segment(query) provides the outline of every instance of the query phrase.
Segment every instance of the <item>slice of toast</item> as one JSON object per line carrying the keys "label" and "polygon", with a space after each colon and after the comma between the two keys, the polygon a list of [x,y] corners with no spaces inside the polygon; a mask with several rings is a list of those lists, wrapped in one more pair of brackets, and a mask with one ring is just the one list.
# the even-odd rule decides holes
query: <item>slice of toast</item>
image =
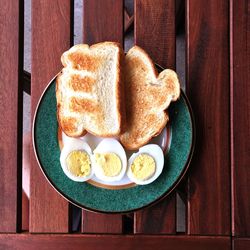
{"label": "slice of toast", "polygon": [[120,140],[124,147],[131,150],[137,149],[145,144],[153,137],[159,134],[166,125],[169,118],[168,117],[166,110],[170,104],[170,102],[178,99],[180,95],[180,85],[176,73],[172,70],[168,69],[164,70],[158,75],[154,65],[148,54],[144,50],[137,46],[135,46],[129,50],[125,58],[125,83],[124,81],[126,97],[126,114],[127,124],[126,131],[120,135]]}
{"label": "slice of toast", "polygon": [[121,124],[122,110],[121,106],[122,98],[122,86],[121,67],[124,55],[121,47],[118,43],[110,42],[104,42],[90,46],[83,44],[76,45],[62,54],[61,60],[64,67],[62,71],[57,78],[56,90],[57,106],[57,113],[59,125],[65,134],[72,137],[78,137],[84,135],[87,131],[94,135],[104,137],[109,137],[118,135],[121,130]]}

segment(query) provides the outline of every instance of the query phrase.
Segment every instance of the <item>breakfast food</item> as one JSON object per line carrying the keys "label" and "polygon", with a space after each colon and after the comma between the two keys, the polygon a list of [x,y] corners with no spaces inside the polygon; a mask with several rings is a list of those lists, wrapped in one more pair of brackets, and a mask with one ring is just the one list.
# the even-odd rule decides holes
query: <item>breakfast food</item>
{"label": "breakfast food", "polygon": [[95,174],[100,180],[112,182],[121,180],[125,173],[127,168],[127,159],[126,154],[122,146],[117,140],[109,138],[102,140],[98,145],[94,151],[93,163],[94,163]]}
{"label": "breakfast food", "polygon": [[[180,95],[180,85],[176,73],[169,69],[164,70],[158,75],[153,62],[145,51],[136,45],[130,49],[124,59],[124,54],[120,45],[112,42],[105,42],[90,46],[83,44],[74,46],[63,54],[61,58],[64,68],[57,78],[56,91],[58,123],[63,132],[64,146],[61,152],[60,160],[63,171],[71,179],[75,181],[86,181],[96,176],[99,181],[114,183],[118,181],[131,181],[139,185],[146,185],[157,179],[162,172],[164,164],[164,155],[161,147],[155,144],[144,145],[152,138],[160,134],[168,121],[168,115],[166,110],[172,101],[176,101]],[[138,153],[133,153],[127,162],[128,151],[138,149]],[[125,174],[129,178],[124,178]],[[82,137],[77,139],[74,137]]]}
{"label": "breakfast food", "polygon": [[164,157],[162,149],[157,145],[155,144],[149,144],[140,148],[138,153],[134,153],[130,158],[128,162],[128,168],[127,175],[131,181],[139,185],[145,185],[151,183],[158,178],[161,173],[163,169],[164,163]]}
{"label": "breakfast food", "polygon": [[60,162],[63,170],[66,175],[71,179],[75,181],[82,182],[90,179],[93,175],[94,174],[92,161],[91,156],[92,154],[91,149],[87,143],[79,139],[76,139],[72,140],[64,146],[61,152],[60,158]]}
{"label": "breakfast food", "polygon": [[120,135],[120,140],[124,147],[131,150],[136,149],[144,145],[153,137],[159,134],[166,125],[168,118],[166,111],[171,101],[176,101],[180,95],[180,86],[177,75],[175,72],[169,69],[163,70],[158,76],[158,74],[152,61],[146,52],[138,46],[135,46],[129,50],[125,58],[125,67],[124,71],[125,81],[126,103],[126,116],[127,120],[126,131]]}
{"label": "breakfast food", "polygon": [[123,57],[123,52],[121,47],[118,43],[110,42],[104,42],[90,46],[83,44],[76,45],[62,54],[61,60],[64,67],[61,73],[58,75],[56,88],[57,108],[58,123],[66,135],[73,137],[79,137],[85,134],[87,131],[97,136],[111,137],[119,134],[121,130],[122,108],[122,85],[121,68]]}

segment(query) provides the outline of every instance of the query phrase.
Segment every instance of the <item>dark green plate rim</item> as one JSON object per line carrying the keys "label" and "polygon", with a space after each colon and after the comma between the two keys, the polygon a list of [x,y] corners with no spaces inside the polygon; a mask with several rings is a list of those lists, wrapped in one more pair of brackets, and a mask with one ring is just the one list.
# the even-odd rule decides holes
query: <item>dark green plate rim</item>
{"label": "dark green plate rim", "polygon": [[[37,153],[37,147],[35,139],[35,135],[36,119],[38,110],[41,102],[47,90],[54,81],[57,76],[57,74],[49,83],[43,92],[41,96],[36,108],[33,120],[32,135],[33,146],[36,158],[37,158],[38,164],[42,172],[50,184],[60,195],[73,204],[83,209],[94,212],[98,212],[109,214],[121,214],[133,212],[149,207],[157,203],[163,199],[167,196],[173,191],[183,178],[189,167],[194,150],[195,144],[195,139],[196,135],[195,128],[195,123],[192,109],[188,99],[182,89],[181,91],[181,96],[186,104],[191,119],[192,135],[192,140],[188,156],[185,165],[179,175],[175,182],[161,195],[156,199],[149,203],[143,206],[139,207],[135,209],[119,211],[106,211],[100,210],[93,208],[91,208],[81,204],[70,197],[61,191],[56,186],[43,168],[41,161]],[[157,65],[157,68],[162,68]]]}

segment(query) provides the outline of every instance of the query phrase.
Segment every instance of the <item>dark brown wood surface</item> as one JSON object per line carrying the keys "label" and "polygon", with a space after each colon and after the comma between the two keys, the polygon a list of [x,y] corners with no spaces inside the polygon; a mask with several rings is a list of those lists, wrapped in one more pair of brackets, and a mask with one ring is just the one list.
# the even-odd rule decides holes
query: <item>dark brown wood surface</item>
{"label": "dark brown wood surface", "polygon": [[135,44],[139,45],[148,52],[153,60],[157,63],[164,67],[175,69],[175,58],[176,60],[175,51],[176,42],[175,37],[175,0],[135,0]]}
{"label": "dark brown wood surface", "polygon": [[215,235],[230,235],[230,156],[229,139],[230,139],[229,128],[230,121],[229,112],[229,5],[228,1],[220,0],[213,0],[205,2],[198,0],[187,0],[187,7],[186,17],[187,25],[187,78],[186,91],[193,108],[196,124],[197,135],[195,153],[190,167],[189,176],[188,213],[188,234]]}
{"label": "dark brown wood surface", "polygon": [[[119,42],[123,44],[123,0],[109,0],[105,1],[93,0],[84,0],[83,13],[84,18],[83,27],[83,42],[90,45],[96,43],[104,41],[112,41]],[[82,215],[82,232],[87,233],[122,233],[122,222],[123,220],[122,215],[116,215],[98,214],[83,210]]]}
{"label": "dark brown wood surface", "polygon": [[84,210],[83,209],[82,216],[83,221],[82,224],[82,232],[106,233],[109,234],[114,233],[112,234],[118,233],[116,234],[122,233],[123,229],[123,224],[122,215],[112,215],[97,213],[88,212]]}
{"label": "dark brown wood surface", "polygon": [[89,250],[101,250],[105,249],[116,250],[118,249],[123,250],[137,249],[150,250],[163,250],[161,249],[171,250],[231,250],[231,241],[229,237],[215,237],[173,236],[119,236],[111,235],[113,236],[101,235],[77,235],[63,234],[45,235],[16,234],[14,235],[6,234],[4,235],[0,235],[0,249],[10,250],[9,249],[21,250],[25,249],[30,250],[43,250],[47,249],[68,250],[72,249],[76,250],[80,249]]}
{"label": "dark brown wood surface", "polygon": [[[22,34],[19,35],[19,23],[20,25],[20,33],[23,29],[22,24],[22,3],[17,1],[6,1],[0,0],[0,58],[1,62],[0,67],[0,112],[1,116],[0,121],[0,202],[0,232],[16,232],[17,229],[20,229],[21,201],[21,173],[22,163],[21,159],[22,155],[22,138],[22,120],[20,120],[22,113],[22,99],[20,71],[22,68]],[[20,17],[19,14],[19,6],[20,8]]]}
{"label": "dark brown wood surface", "polygon": [[173,193],[173,194],[153,206],[151,206],[135,213],[134,226],[134,232],[136,233],[153,234],[175,234],[176,232],[176,193]]}
{"label": "dark brown wood surface", "polygon": [[[71,22],[70,18],[71,10],[71,2],[68,0],[52,1],[48,0],[32,1],[32,83],[31,88],[32,110],[32,117],[33,117],[37,103],[44,89],[54,75],[58,73],[62,67],[60,60],[61,54],[70,47]],[[31,189],[30,206],[30,232],[68,232],[68,202],[64,199],[51,187],[39,168],[32,149],[31,156],[31,161],[32,165],[31,172]]]}
{"label": "dark brown wood surface", "polygon": [[123,0],[107,0],[103,1],[95,0],[85,0],[83,8],[84,13],[83,16],[83,37],[84,43],[91,44],[100,42],[105,41],[115,41],[119,42],[123,45],[123,17],[124,13],[123,8]]}
{"label": "dark brown wood surface", "polygon": [[[135,43],[147,51],[154,61],[164,67],[175,69],[175,0],[159,0],[155,1],[151,0],[135,0]],[[154,206],[135,213],[134,233],[140,233],[158,234],[162,233],[171,234],[176,232],[176,194],[173,194]]]}
{"label": "dark brown wood surface", "polygon": [[233,241],[232,245],[233,249],[234,250],[246,250],[250,249],[250,238],[234,238]]}
{"label": "dark brown wood surface", "polygon": [[[231,22],[231,72],[231,115],[232,119],[231,122],[232,164],[232,194],[233,198],[232,211],[232,215],[233,235],[244,237],[250,236],[250,153],[250,97],[250,36],[250,1],[246,0],[239,0],[241,1],[232,0],[231,3],[232,10],[231,15],[233,22]],[[250,241],[248,241],[249,250],[250,248]]]}

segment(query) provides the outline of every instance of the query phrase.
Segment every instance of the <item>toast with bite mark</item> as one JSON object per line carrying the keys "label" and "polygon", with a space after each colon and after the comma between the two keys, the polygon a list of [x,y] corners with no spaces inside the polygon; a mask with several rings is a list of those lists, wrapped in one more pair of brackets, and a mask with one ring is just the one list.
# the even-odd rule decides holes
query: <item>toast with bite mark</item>
{"label": "toast with bite mark", "polygon": [[135,46],[129,50],[125,57],[125,80],[124,84],[126,96],[126,116],[127,124],[126,131],[120,135],[120,140],[124,147],[131,150],[137,149],[145,144],[153,137],[159,134],[166,125],[169,119],[166,110],[172,101],[176,101],[180,95],[180,84],[177,75],[173,70],[167,69],[163,70],[159,75],[152,61],[147,53],[142,48]]}

